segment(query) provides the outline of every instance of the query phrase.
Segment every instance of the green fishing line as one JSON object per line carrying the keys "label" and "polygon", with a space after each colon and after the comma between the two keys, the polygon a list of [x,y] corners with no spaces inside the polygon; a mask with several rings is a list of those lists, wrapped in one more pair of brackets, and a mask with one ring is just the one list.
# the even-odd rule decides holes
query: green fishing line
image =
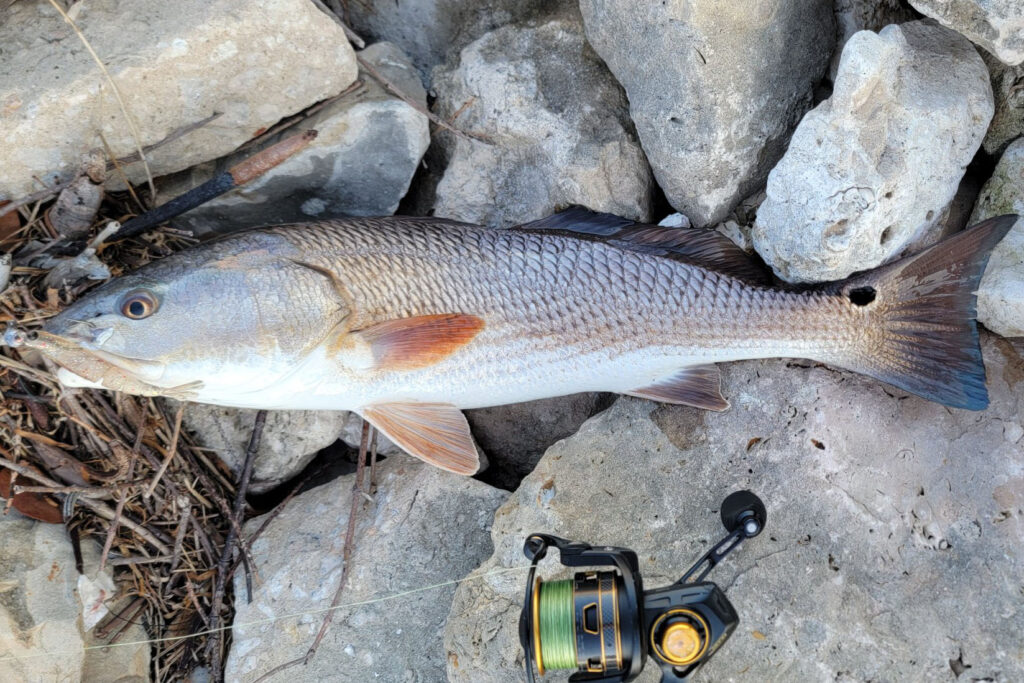
{"label": "green fishing line", "polygon": [[539,616],[541,653],[541,660],[545,669],[552,670],[577,668],[573,602],[573,586],[571,580],[558,581],[541,583],[539,599]]}

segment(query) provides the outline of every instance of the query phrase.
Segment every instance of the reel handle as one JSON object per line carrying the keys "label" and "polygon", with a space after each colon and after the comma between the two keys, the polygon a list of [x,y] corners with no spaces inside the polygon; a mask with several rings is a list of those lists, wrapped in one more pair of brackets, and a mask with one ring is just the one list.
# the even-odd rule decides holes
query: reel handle
{"label": "reel handle", "polygon": [[713,568],[719,564],[729,553],[737,548],[743,540],[757,536],[764,528],[766,521],[766,509],[762,501],[751,491],[741,490],[728,495],[721,505],[721,514],[722,522],[729,534],[710,549],[677,581],[675,585],[701,582]]}

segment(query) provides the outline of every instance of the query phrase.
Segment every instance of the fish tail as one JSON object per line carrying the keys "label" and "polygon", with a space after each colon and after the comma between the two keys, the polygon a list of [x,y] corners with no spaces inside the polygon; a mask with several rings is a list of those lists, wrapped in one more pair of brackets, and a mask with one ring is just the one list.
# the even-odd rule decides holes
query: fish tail
{"label": "fish tail", "polygon": [[834,285],[853,305],[875,308],[870,312],[870,329],[863,334],[853,357],[844,359],[842,365],[928,399],[951,407],[979,410],[986,408],[989,402],[976,320],[976,292],[992,250],[1016,222],[1018,216],[1006,215],[987,220],[917,254],[849,278]]}

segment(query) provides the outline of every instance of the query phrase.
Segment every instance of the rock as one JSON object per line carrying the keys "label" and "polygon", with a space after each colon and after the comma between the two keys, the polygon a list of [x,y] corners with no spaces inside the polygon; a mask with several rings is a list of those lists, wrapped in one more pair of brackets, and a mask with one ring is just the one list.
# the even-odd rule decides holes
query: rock
{"label": "rock", "polygon": [[[304,680],[359,681],[441,681],[445,665],[441,634],[455,588],[449,583],[462,578],[492,551],[488,532],[494,512],[507,494],[477,481],[452,475],[405,456],[394,456],[379,464],[377,493],[360,513],[351,567],[341,603],[357,605],[341,609],[312,661],[296,673]],[[349,475],[295,497],[253,544],[254,571],[259,573],[251,603],[245,602],[245,579],[239,575],[235,583],[236,604],[232,645],[226,667],[226,680],[252,682],[273,667],[304,654],[315,637],[340,578],[353,475]],[[259,517],[246,524],[250,532],[263,522]],[[284,616],[309,611],[298,619]],[[396,598],[375,603],[377,598]]]}
{"label": "rock", "polygon": [[989,68],[995,103],[995,113],[983,143],[984,150],[991,155],[1000,155],[1011,141],[1024,134],[1024,65],[1013,67],[1007,66],[987,53],[982,51],[981,55]]}
{"label": "rock", "polygon": [[1024,12],[1018,0],[909,0],[910,4],[921,13],[962,34],[994,55],[1009,66],[1024,63]]}
{"label": "rock", "polygon": [[924,21],[888,26],[879,33],[859,32],[846,45],[832,97],[807,114],[796,130],[786,154],[768,177],[766,201],[760,206],[752,235],[758,252],[780,277],[791,282],[833,280],[876,266],[898,254],[913,238],[939,223],[983,137],[994,108],[987,70],[971,44],[956,33]]}
{"label": "rock", "polygon": [[[264,141],[262,148],[307,129],[317,129],[318,136],[308,147],[264,175],[179,217],[175,224],[198,233],[219,232],[262,224],[276,224],[348,216],[376,216],[394,214],[430,141],[427,116],[390,93],[366,72],[360,74],[363,87],[329,104],[283,134]],[[426,95],[415,69],[395,45],[380,42],[361,51],[361,58],[426,109]],[[253,147],[185,172],[161,185],[162,194],[174,197],[225,170],[258,151]]]}
{"label": "rock", "polygon": [[[251,493],[262,493],[270,490],[299,474],[321,449],[328,447],[342,436],[350,414],[342,411],[290,411],[268,411],[260,446],[255,458],[250,489]],[[201,445],[214,451],[229,468],[238,476],[243,466],[257,411],[187,402],[183,419],[184,428],[193,433]],[[174,405],[169,414],[175,414],[179,403],[168,401]]]}
{"label": "rock", "polygon": [[[34,522],[12,511],[0,519],[0,613],[0,657],[3,661],[3,679],[11,681],[116,681],[120,683],[144,683],[149,680],[149,644],[136,644],[104,649],[90,631],[83,632],[82,620],[96,614],[89,603],[98,598],[108,601],[113,597],[110,593],[94,595],[87,603],[83,601],[83,587],[102,586],[109,591],[113,586],[109,573],[97,574],[100,550],[92,541],[82,541],[84,577],[77,574],[71,543],[63,526]],[[145,641],[148,637],[141,625],[132,625],[119,637],[122,643]]]}
{"label": "rock", "polygon": [[489,466],[482,478],[489,484],[510,490],[515,489],[523,477],[530,472],[547,449],[558,440],[572,436],[587,419],[610,405],[611,396],[599,393],[583,393],[516,404],[491,407],[466,411],[466,416],[479,447],[487,454]]}
{"label": "rock", "polygon": [[437,135],[449,163],[436,190],[434,207],[436,215],[501,227],[540,218],[573,203],[635,219],[647,219],[651,207],[652,177],[628,116],[625,94],[585,41],[580,23],[566,18],[535,26],[505,27],[489,33],[462,50],[459,65],[435,70],[436,112],[441,118],[452,119],[459,128],[488,138],[494,144],[457,137],[447,132]]}
{"label": "rock", "polygon": [[570,0],[420,0],[414,2],[395,2],[391,0],[362,0],[348,4],[348,13],[352,28],[364,38],[392,41],[405,51],[424,76],[429,75],[432,68],[446,61],[448,57],[487,32],[501,26],[529,19],[534,19],[576,4]]}
{"label": "rock", "polygon": [[[708,576],[725,588],[741,619],[737,630],[698,678],[703,681],[892,680],[953,680],[951,661],[969,665],[972,679],[1019,680],[1024,676],[1021,583],[1024,566],[1024,425],[1024,346],[984,334],[992,406],[984,413],[950,410],[869,379],[817,365],[758,360],[724,366],[723,389],[733,408],[717,414],[621,397],[612,408],[587,422],[576,436],[554,445],[497,514],[491,532],[496,552],[457,590],[445,634],[449,681],[483,683],[522,680],[517,624],[525,580],[523,573],[489,574],[500,569],[527,566],[520,549],[526,535],[537,530],[591,543],[631,547],[637,551],[646,587],[658,587],[674,581],[724,533],[717,514],[719,502],[734,489],[752,489],[768,506],[767,530],[734,553]],[[539,575],[548,580],[569,575],[550,558],[540,564]],[[639,681],[655,682],[657,668],[649,665]]]}
{"label": "rock", "polygon": [[[990,330],[1007,337],[1024,337],[1024,218],[1021,218],[993,251],[978,291],[978,320]],[[983,187],[971,218],[972,224],[994,216],[1015,213],[1024,217],[1024,136],[1014,142],[1006,149],[989,181]]]}
{"label": "rock", "polygon": [[863,30],[878,32],[889,24],[902,23],[918,18],[915,12],[898,0],[834,0],[834,11],[837,27],[837,39],[830,67],[830,77],[834,81],[837,73],[842,51],[847,41],[857,32]]}
{"label": "rock", "polygon": [[812,89],[825,70],[835,41],[831,1],[824,0],[761,0],[739,4],[704,0],[670,0],[649,5],[641,13],[630,0],[580,0],[588,39],[629,94],[631,115],[658,182],[672,206],[686,215],[699,228],[721,221],[739,200],[759,187],[781,154],[798,119],[812,104]]}
{"label": "rock", "polygon": [[[167,174],[221,156],[283,118],[342,91],[357,78],[354,54],[341,28],[306,0],[290,0],[258,4],[226,0],[134,1],[98,0],[74,5],[68,11],[108,69],[139,132],[138,145],[152,145],[181,128],[220,112],[217,120],[147,154],[153,176]],[[46,0],[29,0],[8,5],[0,18],[0,109],[4,122],[0,135],[0,199],[16,199],[39,188],[34,175],[51,182],[77,169],[82,154],[101,144],[100,132],[118,157],[136,153],[136,142],[111,86],[76,35]],[[126,166],[130,178],[137,183],[146,177],[141,164]]]}

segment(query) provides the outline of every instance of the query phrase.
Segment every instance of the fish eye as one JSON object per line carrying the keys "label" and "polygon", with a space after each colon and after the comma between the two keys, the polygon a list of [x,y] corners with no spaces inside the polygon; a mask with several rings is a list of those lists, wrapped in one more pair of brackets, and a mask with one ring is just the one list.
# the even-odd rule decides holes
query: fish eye
{"label": "fish eye", "polygon": [[146,318],[153,314],[158,308],[158,302],[155,296],[149,292],[145,291],[134,291],[125,296],[121,303],[120,308],[121,314],[128,318],[137,320]]}

